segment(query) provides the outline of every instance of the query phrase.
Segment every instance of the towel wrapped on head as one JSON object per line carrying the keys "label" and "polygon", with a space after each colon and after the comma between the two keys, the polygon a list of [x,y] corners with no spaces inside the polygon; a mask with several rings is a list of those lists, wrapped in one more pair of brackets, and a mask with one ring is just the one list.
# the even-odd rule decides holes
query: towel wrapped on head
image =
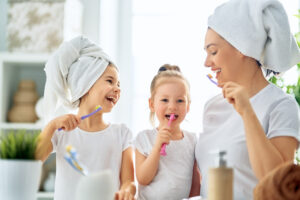
{"label": "towel wrapped on head", "polygon": [[108,65],[113,63],[106,53],[97,45],[93,43],[89,40],[81,36],[79,36],[68,42],[64,42],[59,48],[49,59],[45,66],[46,78],[46,82],[44,94],[44,109],[46,122],[60,114],[63,114],[59,111],[64,108],[74,109],[78,107],[79,105],[80,98],[85,95],[105,70]]}
{"label": "towel wrapped on head", "polygon": [[262,179],[254,189],[254,200],[300,200],[300,166],[292,163],[286,163],[278,167],[273,170]]}
{"label": "towel wrapped on head", "polygon": [[230,0],[217,8],[212,16],[209,17],[208,22],[208,26],[216,32],[243,54],[253,58],[260,62],[263,66],[261,67],[277,72],[283,72],[300,62],[300,53],[295,39],[291,33],[289,25],[288,18],[282,5],[279,1],[275,0]]}

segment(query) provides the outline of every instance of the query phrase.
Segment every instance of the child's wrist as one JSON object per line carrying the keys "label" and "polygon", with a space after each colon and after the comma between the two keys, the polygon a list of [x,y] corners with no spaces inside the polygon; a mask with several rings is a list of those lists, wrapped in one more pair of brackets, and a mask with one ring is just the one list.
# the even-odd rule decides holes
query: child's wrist
{"label": "child's wrist", "polygon": [[53,133],[54,133],[56,129],[59,129],[55,126],[58,126],[56,124],[58,123],[55,122],[55,118],[54,120],[51,120],[48,125],[47,127],[50,132]]}
{"label": "child's wrist", "polygon": [[152,151],[155,153],[160,153],[160,152],[162,145],[161,146],[158,142],[158,144],[155,144],[153,147]]}

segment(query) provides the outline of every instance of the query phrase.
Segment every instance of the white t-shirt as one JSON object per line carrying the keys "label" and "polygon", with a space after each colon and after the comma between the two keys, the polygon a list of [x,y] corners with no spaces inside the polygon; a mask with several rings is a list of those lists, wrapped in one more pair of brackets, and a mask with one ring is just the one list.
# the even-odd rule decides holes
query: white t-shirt
{"label": "white t-shirt", "polygon": [[[195,160],[194,152],[197,139],[194,133],[183,131],[184,138],[180,140],[172,140],[166,148],[167,156],[161,156],[160,159],[158,170],[156,175],[150,184],[145,186],[138,184],[138,200],[180,200],[189,196],[192,180],[193,171],[193,167]],[[136,149],[142,154],[147,157],[151,152],[156,140],[156,137],[158,133],[156,129],[150,130],[145,130],[139,133],[134,142]]]}
{"label": "white t-shirt", "polygon": [[[253,198],[253,190],[258,181],[253,172],[250,162],[246,144],[246,140],[243,122],[241,117],[236,111],[232,105],[227,102],[222,95],[217,95],[207,103],[204,110],[203,127],[203,133],[200,134],[195,153],[198,165],[200,169],[202,177],[201,191],[200,195],[207,198],[208,192],[208,169],[217,166],[218,154],[213,152],[224,149],[227,153],[226,158],[228,166],[234,168],[234,200],[249,200]],[[293,97],[286,94],[279,88],[272,84],[269,84],[258,93],[250,99],[251,104],[266,134],[267,138],[273,138],[279,136],[289,136],[294,137],[299,140],[299,125],[298,106]]]}
{"label": "white t-shirt", "polygon": [[115,186],[114,190],[117,191],[120,185],[119,177],[122,158],[122,152],[131,146],[132,133],[124,124],[111,124],[104,130],[96,132],[87,132],[78,128],[68,132],[63,131],[56,131],[52,137],[53,151],[56,152],[56,176],[54,200],[75,200],[76,187],[82,175],[70,166],[68,162],[64,158],[66,151],[65,149],[67,145],[72,145],[77,151],[79,160],[86,168],[90,174],[106,169],[112,170],[114,177]]}

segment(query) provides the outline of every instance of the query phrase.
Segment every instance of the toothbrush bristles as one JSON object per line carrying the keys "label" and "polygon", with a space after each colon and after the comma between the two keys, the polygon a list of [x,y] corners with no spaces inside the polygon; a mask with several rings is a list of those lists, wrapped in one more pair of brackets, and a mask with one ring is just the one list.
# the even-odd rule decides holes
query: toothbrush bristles
{"label": "toothbrush bristles", "polygon": [[66,151],[69,152],[71,151],[72,147],[71,145],[67,145],[66,147]]}
{"label": "toothbrush bristles", "polygon": [[212,78],[214,77],[210,74],[208,74],[209,79],[210,78]]}

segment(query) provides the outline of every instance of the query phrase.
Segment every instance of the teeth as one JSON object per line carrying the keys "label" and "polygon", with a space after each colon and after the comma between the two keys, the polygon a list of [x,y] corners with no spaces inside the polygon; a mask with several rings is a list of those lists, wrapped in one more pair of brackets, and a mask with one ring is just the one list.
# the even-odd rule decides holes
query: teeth
{"label": "teeth", "polygon": [[[166,114],[165,117],[168,119],[170,119],[171,114],[170,116],[170,114]],[[178,118],[178,115],[175,115],[175,119]]]}
{"label": "teeth", "polygon": [[112,96],[108,96],[107,98],[114,102],[116,102],[116,98]]}
{"label": "teeth", "polygon": [[221,69],[219,69],[215,71],[216,73],[221,72]]}

